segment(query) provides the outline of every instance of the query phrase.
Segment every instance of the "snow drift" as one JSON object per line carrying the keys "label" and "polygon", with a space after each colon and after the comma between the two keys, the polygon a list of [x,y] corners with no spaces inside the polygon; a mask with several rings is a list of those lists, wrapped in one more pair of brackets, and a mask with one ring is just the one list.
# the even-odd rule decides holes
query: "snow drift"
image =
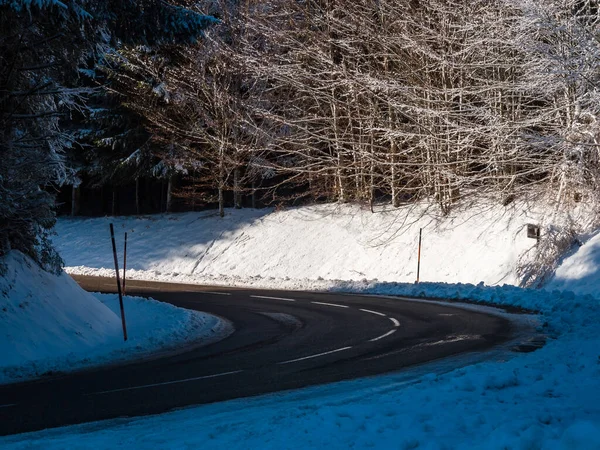
{"label": "snow drift", "polygon": [[120,317],[114,312],[118,310],[117,297],[113,295],[95,296],[84,291],[65,273],[56,276],[42,270],[29,258],[16,250],[4,257],[5,272],[0,279],[0,382],[12,382],[38,376],[49,372],[64,371],[105,363],[146,356],[156,351],[170,349],[187,344],[213,341],[230,332],[227,324],[213,316],[183,309],[151,300],[126,298],[125,306],[130,338],[127,342],[123,342]]}
{"label": "snow drift", "polygon": [[386,282],[415,282],[416,276],[419,229],[423,227],[421,281],[484,283],[489,284],[518,284],[516,269],[520,257],[535,245],[535,240],[527,239],[526,224],[540,218],[525,205],[510,207],[476,207],[455,212],[440,222],[429,213],[426,204],[379,211],[374,214],[356,205],[334,205],[330,204],[282,210],[229,210],[223,219],[212,212],[174,214],[142,217],[84,218],[63,218],[58,221],[54,241],[67,264],[69,273],[112,276],[113,266],[108,227],[109,222],[114,222],[117,231],[129,233],[128,256],[128,277],[142,279],[228,285],[250,285],[266,287],[310,289],[326,289],[337,280],[376,280]]}
{"label": "snow drift", "polygon": [[589,294],[595,296],[600,296],[600,231],[597,231],[590,236],[581,239],[581,246],[570,253],[566,254],[555,272],[554,276],[546,286],[548,289],[567,290],[581,295]]}

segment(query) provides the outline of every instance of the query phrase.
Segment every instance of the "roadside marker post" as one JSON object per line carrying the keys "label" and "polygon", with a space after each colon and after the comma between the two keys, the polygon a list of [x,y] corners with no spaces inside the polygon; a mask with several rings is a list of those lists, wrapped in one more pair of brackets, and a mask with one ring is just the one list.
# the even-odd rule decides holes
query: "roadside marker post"
{"label": "roadside marker post", "polygon": [[114,228],[112,223],[110,223],[110,228],[114,260],[116,275],[118,292],[120,304],[120,309],[122,322],[124,341],[127,341],[127,333],[125,316],[121,286],[118,264],[118,262],[114,232]]}
{"label": "roadside marker post", "polygon": [[422,228],[420,228],[419,234],[418,253],[417,275],[416,280],[416,284],[418,284],[420,279],[420,270],[421,254],[422,234]]}
{"label": "roadside marker post", "polygon": [[123,295],[126,295],[126,272],[127,252],[127,232],[125,232],[124,239],[124,254],[123,275],[123,287],[122,292],[123,290]]}

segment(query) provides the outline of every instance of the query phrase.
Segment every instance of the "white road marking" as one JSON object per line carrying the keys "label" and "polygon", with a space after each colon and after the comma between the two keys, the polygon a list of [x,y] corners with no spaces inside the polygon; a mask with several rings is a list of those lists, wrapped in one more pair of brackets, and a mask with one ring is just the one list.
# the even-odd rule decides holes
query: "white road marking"
{"label": "white road marking", "polygon": [[0,405],[0,408],[6,408],[10,407],[17,406],[17,404],[6,404],[4,405]]}
{"label": "white road marking", "polygon": [[232,294],[230,293],[225,292],[211,291],[199,291],[197,292],[205,294],[222,295],[229,296]]}
{"label": "white road marking", "polygon": [[98,395],[116,392],[120,392],[124,391],[141,389],[165,385],[175,384],[188,382],[219,377],[229,375],[236,374],[244,371],[242,370],[235,371],[222,373],[185,379],[151,384],[146,385],[129,387],[125,388],[96,392],[86,395]]}
{"label": "white road marking", "polygon": [[405,348],[381,354],[376,355],[371,357],[365,358],[362,360],[367,361],[379,359],[390,356],[396,354],[405,353],[410,350],[414,348],[412,347],[408,348]]}
{"label": "white road marking", "polygon": [[370,342],[372,342],[377,341],[386,337],[396,332],[396,329],[392,329],[392,330],[386,333],[385,334],[370,340]]}
{"label": "white road marking", "polygon": [[389,319],[393,322],[395,327],[399,327],[400,325],[399,321],[397,319],[390,317]]}
{"label": "white road marking", "polygon": [[330,306],[342,308],[349,308],[349,306],[337,304],[322,302],[321,302],[314,301],[310,303],[316,304]]}
{"label": "white road marking", "polygon": [[379,312],[366,309],[361,309],[359,310],[365,312],[369,313],[374,314],[381,316],[386,317],[386,314],[381,313]]}
{"label": "white road marking", "polygon": [[465,340],[473,340],[481,338],[477,334],[472,336],[459,336],[451,337],[450,339],[433,342],[427,342],[419,344],[414,345],[410,347],[404,348],[367,358],[362,359],[368,361],[390,356],[392,355],[410,352],[421,348],[431,346],[435,346]]}
{"label": "white road marking", "polygon": [[318,357],[330,354],[347,350],[353,348],[351,346],[347,347],[341,348],[334,350],[317,354],[299,358],[282,362],[277,363],[279,364],[286,364],[300,361]]}
{"label": "white road marking", "polygon": [[263,299],[280,300],[284,301],[295,302],[295,300],[293,299],[277,297],[265,296],[252,295],[249,297],[254,298]]}
{"label": "white road marking", "polygon": [[434,342],[428,342],[418,345],[423,347],[428,346],[433,346],[457,342],[465,340],[473,340],[480,339],[480,335],[461,335],[457,336],[450,336],[446,339]]}

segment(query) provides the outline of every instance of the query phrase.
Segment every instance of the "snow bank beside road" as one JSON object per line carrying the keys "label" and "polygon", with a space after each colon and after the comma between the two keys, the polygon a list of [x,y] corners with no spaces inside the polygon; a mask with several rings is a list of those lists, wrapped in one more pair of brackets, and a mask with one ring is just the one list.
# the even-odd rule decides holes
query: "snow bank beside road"
{"label": "snow bank beside road", "polygon": [[55,276],[43,271],[28,258],[19,252],[12,252],[3,259],[7,271],[0,277],[0,383],[16,382],[54,372],[60,372],[147,356],[155,352],[169,350],[192,343],[210,342],[218,339],[228,332],[228,325],[211,315],[183,309],[152,300],[125,297],[125,308],[128,325],[129,341],[123,342],[118,303],[118,297],[114,295],[93,295],[84,291],[66,274]]}
{"label": "snow bank beside road", "polygon": [[525,224],[538,219],[524,205],[476,207],[454,212],[440,223],[431,217],[426,206],[420,205],[380,211],[374,214],[356,205],[340,205],[331,204],[297,208],[276,212],[270,210],[229,210],[223,219],[212,213],[191,213],[136,217],[58,219],[57,235],[53,240],[65,260],[69,273],[111,276],[113,264],[108,229],[109,222],[114,222],[117,231],[128,232],[128,277],[148,280],[290,288],[328,288],[324,280],[377,280],[385,282],[415,282],[416,276],[419,228],[423,228],[421,280],[440,282],[485,283],[489,285],[519,282],[515,270],[519,257],[536,243],[526,237]]}
{"label": "snow bank beside road", "polygon": [[547,285],[548,289],[568,290],[578,294],[588,294],[600,297],[600,232],[596,232],[591,238],[585,240],[580,247],[576,249],[572,254],[566,256],[557,269],[553,277]]}

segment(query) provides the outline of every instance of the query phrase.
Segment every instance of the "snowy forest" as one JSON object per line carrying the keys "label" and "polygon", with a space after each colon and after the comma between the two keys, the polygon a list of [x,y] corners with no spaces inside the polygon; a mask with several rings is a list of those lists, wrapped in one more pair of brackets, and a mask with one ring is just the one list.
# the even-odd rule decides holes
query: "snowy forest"
{"label": "snowy forest", "polygon": [[176,202],[180,209],[240,207],[330,201],[399,205],[420,201],[429,202],[445,215],[462,199],[480,195],[506,205],[523,196],[551,199],[556,210],[569,210],[584,202],[595,206],[600,186],[600,134],[597,122],[600,111],[600,19],[597,0],[216,0],[199,2],[188,0],[0,0],[0,149],[0,255],[17,248],[50,269],[61,265],[47,238],[59,206],[76,216],[87,202],[109,203],[109,213],[116,213],[119,192],[131,192],[132,213],[171,211]]}

